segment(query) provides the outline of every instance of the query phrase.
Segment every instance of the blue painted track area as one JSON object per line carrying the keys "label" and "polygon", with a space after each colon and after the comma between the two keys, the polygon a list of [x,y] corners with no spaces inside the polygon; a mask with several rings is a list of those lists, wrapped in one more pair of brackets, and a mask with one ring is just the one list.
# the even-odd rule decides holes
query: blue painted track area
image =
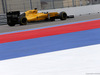
{"label": "blue painted track area", "polygon": [[32,39],[19,41],[12,42],[0,44],[0,60],[2,60],[14,58],[26,56],[40,54],[40,53],[44,53],[56,51],[67,49],[79,47],[91,45],[98,44],[100,44],[100,28],[96,28],[98,29],[95,29],[83,31],[76,32],[64,34],[56,35],[44,37]]}

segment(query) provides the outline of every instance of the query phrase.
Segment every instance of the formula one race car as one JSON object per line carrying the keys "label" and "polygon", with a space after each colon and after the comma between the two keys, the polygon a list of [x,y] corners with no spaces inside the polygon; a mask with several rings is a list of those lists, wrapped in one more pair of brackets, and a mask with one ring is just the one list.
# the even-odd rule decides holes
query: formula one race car
{"label": "formula one race car", "polygon": [[29,10],[22,14],[20,14],[20,11],[13,11],[7,12],[7,24],[10,26],[15,26],[15,24],[25,25],[28,23],[26,22],[36,21],[40,21],[45,20],[46,21],[50,20],[51,21],[55,21],[55,19],[67,20],[65,19],[70,18],[74,18],[74,15],[67,16],[66,12],[59,12],[61,13],[55,12],[46,12],[38,13],[38,11],[36,7],[34,10]]}

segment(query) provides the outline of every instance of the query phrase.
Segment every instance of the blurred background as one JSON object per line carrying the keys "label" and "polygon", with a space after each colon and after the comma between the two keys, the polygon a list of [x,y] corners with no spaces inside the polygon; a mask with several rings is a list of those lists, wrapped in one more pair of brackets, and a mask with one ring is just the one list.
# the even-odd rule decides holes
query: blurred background
{"label": "blurred background", "polygon": [[0,14],[5,13],[8,11],[17,11],[15,10],[19,11],[23,11],[21,12],[26,11],[31,9],[38,8],[40,10],[52,9],[63,8],[67,7],[67,8],[71,7],[84,6],[89,5],[100,4],[100,0],[0,0]]}

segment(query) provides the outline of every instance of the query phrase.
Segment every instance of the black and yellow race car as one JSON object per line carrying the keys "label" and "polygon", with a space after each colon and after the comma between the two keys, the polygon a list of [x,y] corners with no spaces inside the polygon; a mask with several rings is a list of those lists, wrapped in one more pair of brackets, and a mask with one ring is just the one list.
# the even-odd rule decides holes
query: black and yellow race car
{"label": "black and yellow race car", "polygon": [[15,26],[15,24],[26,25],[28,21],[29,22],[34,21],[40,21],[45,20],[48,21],[46,20],[55,21],[55,19],[66,20],[68,18],[74,18],[74,15],[67,16],[67,13],[65,12],[59,12],[61,13],[55,12],[46,12],[38,13],[38,11],[36,7],[34,10],[29,10],[21,14],[20,15],[20,11],[13,11],[7,12],[7,24],[10,26]]}

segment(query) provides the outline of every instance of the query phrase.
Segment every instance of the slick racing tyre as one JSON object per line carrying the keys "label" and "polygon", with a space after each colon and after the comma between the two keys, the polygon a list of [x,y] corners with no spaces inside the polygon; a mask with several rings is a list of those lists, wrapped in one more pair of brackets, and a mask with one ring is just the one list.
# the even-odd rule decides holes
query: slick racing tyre
{"label": "slick racing tyre", "polygon": [[67,15],[66,12],[60,12],[59,17],[61,20],[66,20],[67,19]]}
{"label": "slick racing tyre", "polygon": [[27,19],[24,17],[20,17],[19,20],[19,24],[22,25],[26,25],[27,23]]}
{"label": "slick racing tyre", "polygon": [[24,14],[22,14],[21,16],[20,14],[19,20],[19,24],[22,25],[26,25],[27,24],[27,20]]}

